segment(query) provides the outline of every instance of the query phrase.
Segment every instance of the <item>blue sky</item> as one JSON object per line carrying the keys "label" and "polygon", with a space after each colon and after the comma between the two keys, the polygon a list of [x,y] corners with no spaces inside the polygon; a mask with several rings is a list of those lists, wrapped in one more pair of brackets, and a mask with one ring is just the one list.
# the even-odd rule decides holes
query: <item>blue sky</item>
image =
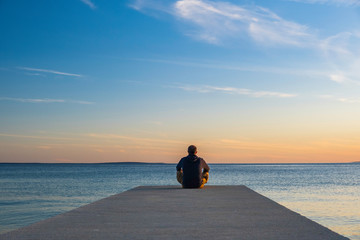
{"label": "blue sky", "polygon": [[[176,162],[188,144],[197,144],[210,162],[294,162],[349,161],[356,160],[359,153],[360,86],[360,25],[360,1],[328,0],[220,1],[186,0],[172,1],[158,0],[110,1],[70,0],[64,1],[0,1],[0,79],[1,84],[0,93],[0,161],[79,162],[124,161],[153,161]],[[225,152],[225,159],[218,158]]]}

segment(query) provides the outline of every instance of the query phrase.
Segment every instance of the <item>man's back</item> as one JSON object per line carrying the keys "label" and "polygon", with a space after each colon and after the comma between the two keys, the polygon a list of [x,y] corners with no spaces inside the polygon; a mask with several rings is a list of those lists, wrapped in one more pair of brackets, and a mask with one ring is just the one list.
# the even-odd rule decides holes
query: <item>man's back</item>
{"label": "man's back", "polygon": [[193,155],[189,154],[188,156],[181,159],[177,166],[177,171],[183,170],[183,179],[182,184],[184,188],[199,188],[202,184],[202,171],[204,168],[204,172],[208,172],[210,169],[209,167],[203,159],[195,155]]}

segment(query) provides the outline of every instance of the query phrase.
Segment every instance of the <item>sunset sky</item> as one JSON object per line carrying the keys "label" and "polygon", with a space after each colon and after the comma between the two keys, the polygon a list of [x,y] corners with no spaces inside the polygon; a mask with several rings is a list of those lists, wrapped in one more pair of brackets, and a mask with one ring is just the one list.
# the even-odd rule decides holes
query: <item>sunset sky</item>
{"label": "sunset sky", "polygon": [[356,0],[275,0],[271,1],[247,0],[212,1],[198,0],[108,0],[38,0],[34,1],[2,0],[0,6],[0,162],[101,162],[130,161],[175,163],[186,154],[187,145],[194,144],[198,146],[200,156],[210,163],[290,163],[345,162],[360,161],[360,2]]}

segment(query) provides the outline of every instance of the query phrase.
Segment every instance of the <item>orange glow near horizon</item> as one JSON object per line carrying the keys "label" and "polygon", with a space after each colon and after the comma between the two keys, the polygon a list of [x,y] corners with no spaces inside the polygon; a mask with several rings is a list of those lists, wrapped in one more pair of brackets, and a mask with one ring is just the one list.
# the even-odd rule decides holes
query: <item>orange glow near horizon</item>
{"label": "orange glow near horizon", "polygon": [[360,151],[360,138],[310,138],[297,138],[276,140],[246,138],[240,139],[217,138],[175,140],[162,137],[154,138],[108,134],[93,134],[33,135],[0,134],[1,145],[0,150],[1,162],[38,162],[61,163],[86,163],[109,162],[152,162],[175,163],[186,154],[187,145],[194,144],[198,146],[198,155],[202,157],[209,163],[317,163],[350,162],[359,161]]}

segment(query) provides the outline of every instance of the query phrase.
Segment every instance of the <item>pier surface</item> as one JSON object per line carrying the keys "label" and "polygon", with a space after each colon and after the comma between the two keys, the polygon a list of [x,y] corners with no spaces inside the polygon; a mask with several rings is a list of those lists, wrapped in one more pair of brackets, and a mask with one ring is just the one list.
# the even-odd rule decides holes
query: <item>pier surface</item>
{"label": "pier surface", "polygon": [[249,240],[253,239],[300,240],[348,239],[284,207],[244,186],[207,186],[202,189],[183,189],[178,186],[146,186],[133,189],[98,201],[17,230],[0,235],[1,240],[19,239],[24,240],[32,239],[40,240],[95,239],[93,240],[132,239],[204,239],[208,240],[217,239],[244,239]]}

